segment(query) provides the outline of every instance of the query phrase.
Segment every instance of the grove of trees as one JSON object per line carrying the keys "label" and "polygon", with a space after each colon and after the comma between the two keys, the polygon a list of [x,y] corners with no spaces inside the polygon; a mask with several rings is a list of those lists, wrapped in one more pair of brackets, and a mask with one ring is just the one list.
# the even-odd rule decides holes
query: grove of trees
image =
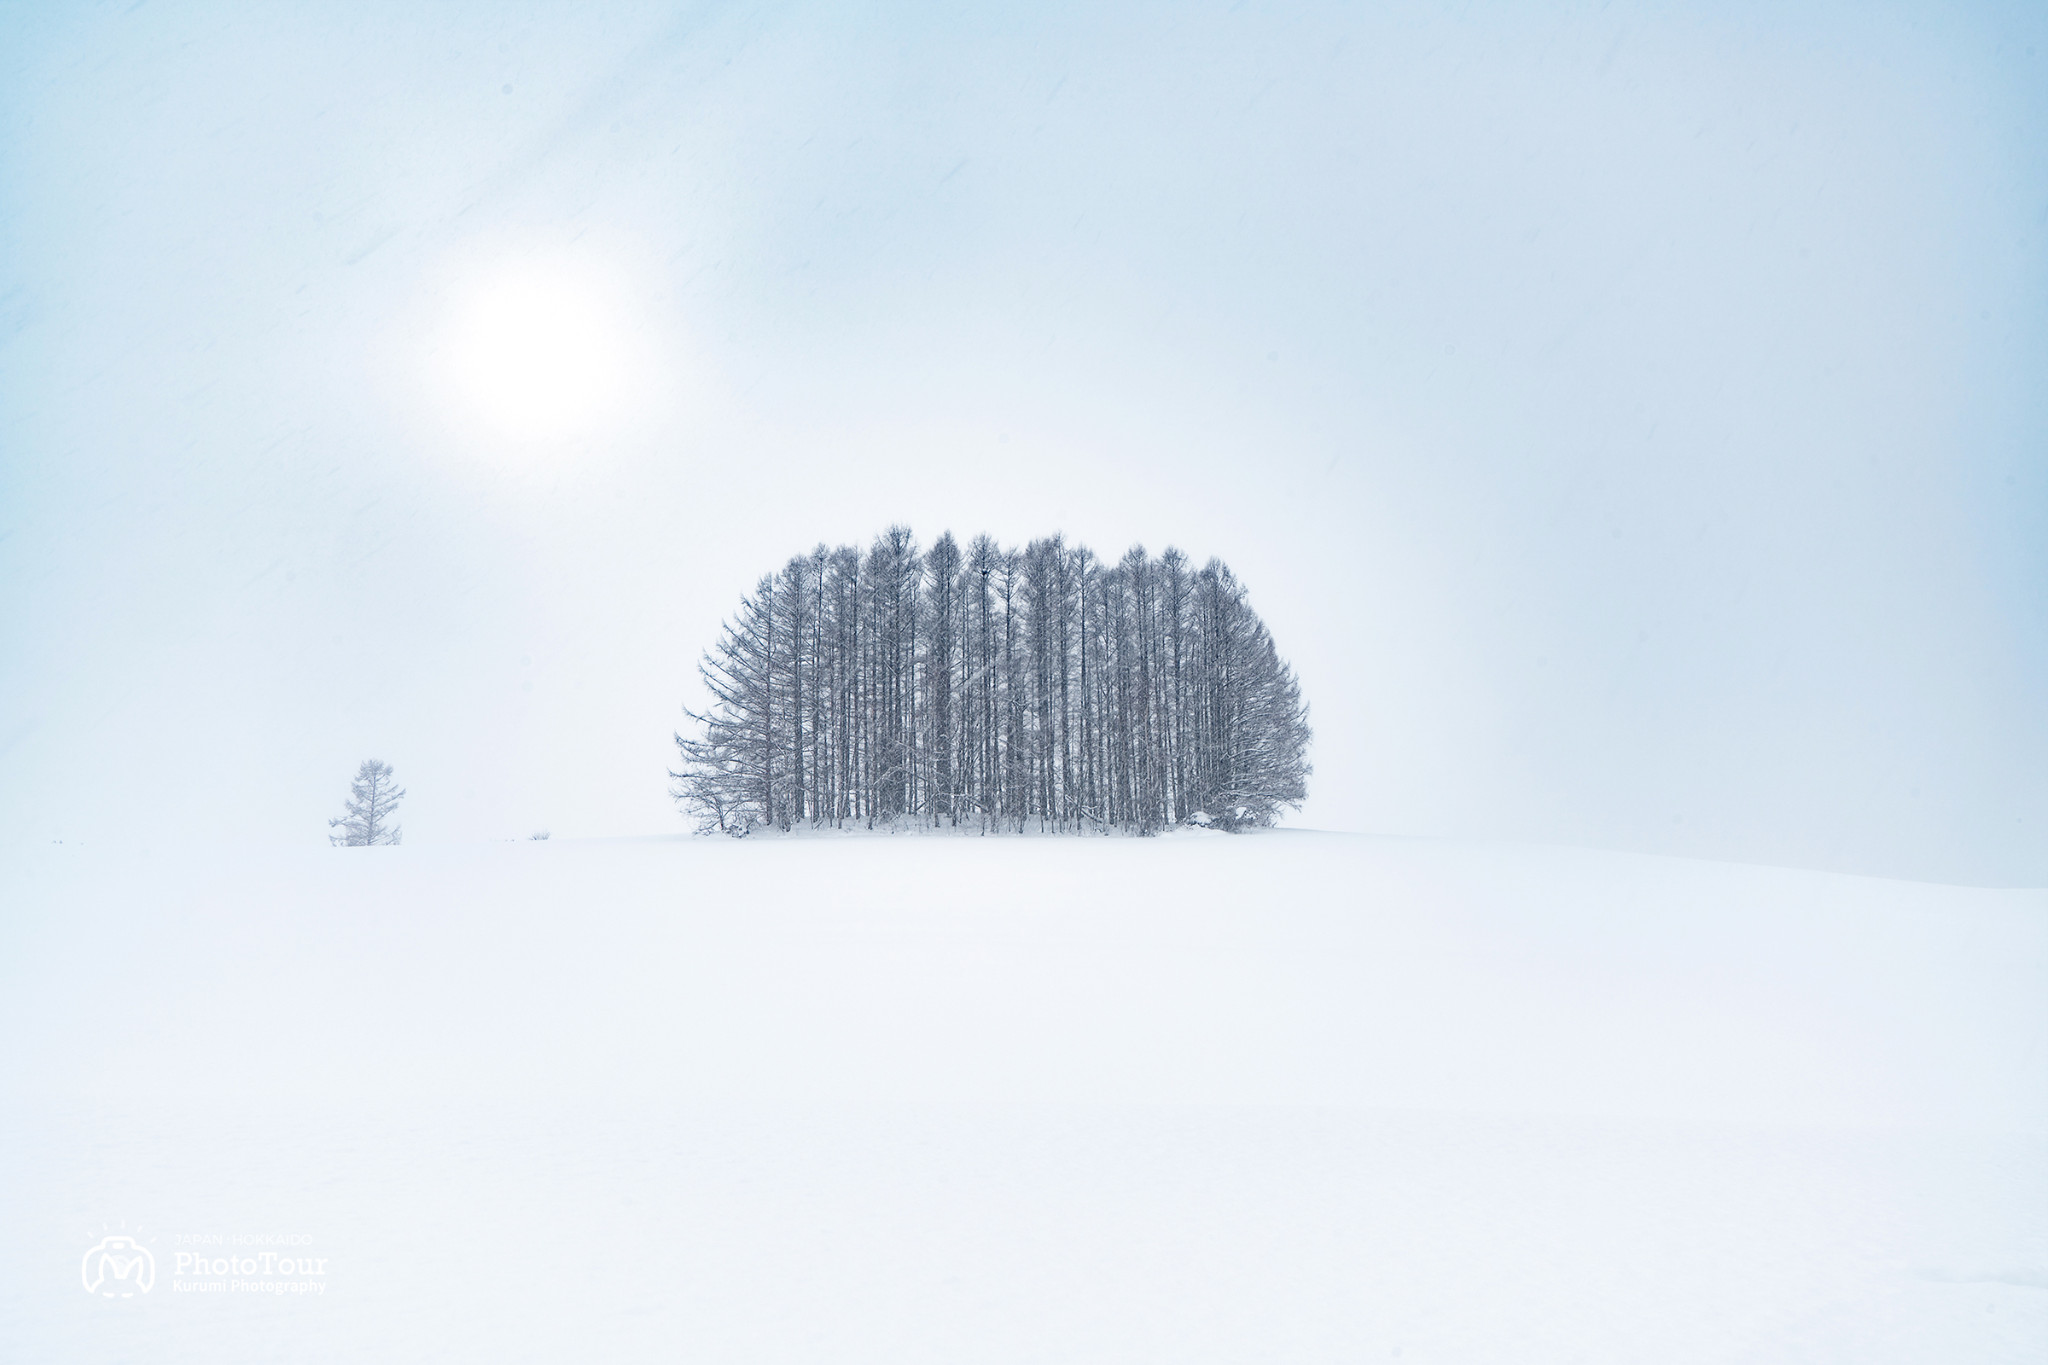
{"label": "grove of trees", "polygon": [[867,549],[818,547],[758,581],[699,665],[710,700],[693,736],[679,735],[675,795],[707,831],[859,825],[1150,833],[1175,824],[1264,825],[1305,798],[1310,731],[1296,681],[1230,570],[1216,559],[1197,569],[1172,548],[1154,559],[1137,547],[1112,564],[1055,536],[1012,550],[979,536],[963,549],[948,533],[921,550],[906,527],[891,527]]}

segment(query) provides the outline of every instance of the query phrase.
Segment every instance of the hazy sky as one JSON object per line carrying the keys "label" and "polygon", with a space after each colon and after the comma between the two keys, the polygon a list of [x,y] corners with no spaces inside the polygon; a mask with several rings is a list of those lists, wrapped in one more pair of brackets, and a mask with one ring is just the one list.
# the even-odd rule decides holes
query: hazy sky
{"label": "hazy sky", "polygon": [[397,767],[409,842],[679,831],[664,772],[697,655],[751,581],[817,541],[865,540],[891,522],[1022,540],[1059,529],[1111,556],[1135,542],[1228,560],[1299,671],[1317,732],[1308,826],[1570,842],[1963,881],[2048,883],[2048,29],[2039,6],[1304,6],[136,5],[0,6],[0,826],[11,840],[321,840],[364,756]]}

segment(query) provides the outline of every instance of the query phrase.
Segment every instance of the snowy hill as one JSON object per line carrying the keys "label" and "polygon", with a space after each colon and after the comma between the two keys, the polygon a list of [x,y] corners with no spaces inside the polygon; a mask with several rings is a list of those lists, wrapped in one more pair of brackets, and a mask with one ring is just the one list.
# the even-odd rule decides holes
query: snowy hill
{"label": "snowy hill", "polygon": [[[1004,1360],[2029,1360],[2048,1342],[2048,892],[1971,890],[1613,854],[1283,833],[1132,840],[850,838],[633,841],[149,856],[61,846],[10,853],[0,880],[7,1250],[0,1260],[0,1333],[24,1360]],[[176,1261],[299,1237],[326,1261],[317,1290],[177,1289]],[[124,1224],[155,1256],[155,1289],[125,1302],[82,1292],[78,1257]]]}

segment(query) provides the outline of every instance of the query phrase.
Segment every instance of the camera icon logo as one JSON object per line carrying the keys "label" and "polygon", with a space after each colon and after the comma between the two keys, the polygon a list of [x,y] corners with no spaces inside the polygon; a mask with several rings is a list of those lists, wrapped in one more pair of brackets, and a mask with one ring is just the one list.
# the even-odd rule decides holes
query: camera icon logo
{"label": "camera icon logo", "polygon": [[82,1267],[82,1281],[87,1292],[110,1298],[130,1298],[138,1294],[148,1294],[153,1287],[155,1274],[154,1259],[150,1250],[127,1235],[116,1234],[107,1236],[85,1254]]}

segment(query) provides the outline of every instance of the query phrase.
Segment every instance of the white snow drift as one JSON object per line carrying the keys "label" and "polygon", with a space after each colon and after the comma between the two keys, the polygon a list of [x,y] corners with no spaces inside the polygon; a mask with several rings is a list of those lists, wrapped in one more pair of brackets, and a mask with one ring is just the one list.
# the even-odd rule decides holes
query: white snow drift
{"label": "white snow drift", "polygon": [[[2048,893],[1969,890],[1618,855],[1279,833],[1149,840],[767,838],[141,855],[63,847],[8,854],[0,926],[7,1227],[0,1267],[0,1335],[34,1359],[1005,1361],[1044,1360],[2028,1360],[2048,1339]],[[175,1291],[175,1253],[253,1235],[306,1238],[328,1269],[317,1295]],[[154,1247],[162,1285],[130,1301],[81,1293],[77,1258],[119,1227]]]}

